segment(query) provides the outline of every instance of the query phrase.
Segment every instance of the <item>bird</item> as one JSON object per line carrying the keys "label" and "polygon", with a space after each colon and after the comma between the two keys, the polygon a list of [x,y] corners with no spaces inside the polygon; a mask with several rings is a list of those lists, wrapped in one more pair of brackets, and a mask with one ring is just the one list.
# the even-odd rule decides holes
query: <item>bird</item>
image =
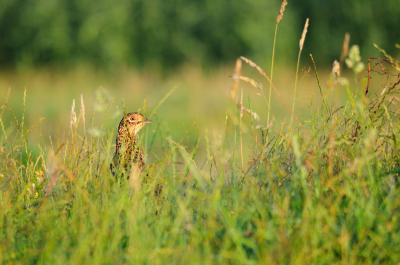
{"label": "bird", "polygon": [[116,140],[116,146],[115,151],[110,167],[112,174],[116,177],[120,172],[122,175],[127,174],[127,179],[129,179],[130,171],[133,165],[135,165],[141,173],[145,167],[145,163],[143,151],[139,148],[137,140],[137,133],[147,124],[152,124],[152,121],[146,118],[141,114],[137,112],[133,112],[125,115],[122,119],[119,124],[118,129]]}

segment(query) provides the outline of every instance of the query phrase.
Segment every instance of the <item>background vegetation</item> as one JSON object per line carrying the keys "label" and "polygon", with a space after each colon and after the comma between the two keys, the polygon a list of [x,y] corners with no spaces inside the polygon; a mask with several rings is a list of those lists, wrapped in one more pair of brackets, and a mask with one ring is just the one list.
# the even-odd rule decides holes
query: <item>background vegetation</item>
{"label": "background vegetation", "polygon": [[[150,66],[165,70],[187,63],[198,65],[207,68],[223,65],[241,55],[251,57],[258,56],[261,66],[270,61],[275,21],[281,1],[240,0],[236,1],[150,0],[121,0],[113,1],[105,0],[71,1],[50,0],[26,1],[22,0],[5,0],[0,2],[0,66],[4,67],[71,66],[81,62],[108,69],[124,65],[137,67]],[[362,56],[374,56],[378,54],[371,44],[375,42],[393,55],[399,54],[392,44],[400,40],[396,30],[400,22],[400,7],[397,0],[377,1],[328,1],[307,0],[290,2],[281,24],[277,47],[278,61],[293,63],[296,59],[295,44],[298,40],[306,18],[310,18],[310,34],[305,49],[306,54],[312,53],[327,67],[338,57],[345,32],[350,32],[353,42],[362,46]]]}

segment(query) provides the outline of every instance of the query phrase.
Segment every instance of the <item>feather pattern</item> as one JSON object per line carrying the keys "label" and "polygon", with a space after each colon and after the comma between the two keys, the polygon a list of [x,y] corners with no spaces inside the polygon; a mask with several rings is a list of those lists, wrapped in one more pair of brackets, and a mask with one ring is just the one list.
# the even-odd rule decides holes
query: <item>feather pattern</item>
{"label": "feather pattern", "polygon": [[141,149],[138,144],[137,137],[137,132],[145,126],[145,124],[152,123],[151,121],[145,118],[142,114],[134,112],[135,113],[129,113],[124,116],[120,122],[118,128],[118,134],[116,138],[116,147],[112,162],[110,165],[110,168],[114,176],[120,173],[128,175],[127,176],[129,179],[129,172],[133,164],[135,164],[139,167],[140,171],[143,171],[145,167],[145,163],[143,151]]}

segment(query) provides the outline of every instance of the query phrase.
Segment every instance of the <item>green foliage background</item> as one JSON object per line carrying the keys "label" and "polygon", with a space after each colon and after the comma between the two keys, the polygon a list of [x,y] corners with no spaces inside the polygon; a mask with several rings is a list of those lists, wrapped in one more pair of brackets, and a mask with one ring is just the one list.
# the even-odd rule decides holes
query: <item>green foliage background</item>
{"label": "green foliage background", "polygon": [[[17,0],[1,0],[0,5],[0,64],[3,68],[34,67],[43,65],[58,66],[72,66],[79,62],[88,63],[97,67],[110,67],[124,65],[140,68],[144,66],[156,66],[162,69],[168,69],[188,62],[205,67],[231,62],[240,55],[253,56],[269,61],[271,55],[275,20],[281,4],[280,0],[269,1],[251,0],[218,1],[168,0],[119,0],[115,1],[103,0],[39,0],[35,1]],[[310,25],[304,52],[313,51],[316,58],[329,64],[339,56],[345,32],[351,33],[351,43],[356,43],[363,47],[363,54],[371,56],[378,53],[371,44],[376,43],[392,54],[397,55],[394,43],[399,42],[398,29],[400,22],[400,5],[397,0],[375,1],[332,1],[307,0],[289,2],[280,25],[277,47],[278,61],[295,61],[297,52],[293,44],[299,41],[306,17],[310,17]]]}

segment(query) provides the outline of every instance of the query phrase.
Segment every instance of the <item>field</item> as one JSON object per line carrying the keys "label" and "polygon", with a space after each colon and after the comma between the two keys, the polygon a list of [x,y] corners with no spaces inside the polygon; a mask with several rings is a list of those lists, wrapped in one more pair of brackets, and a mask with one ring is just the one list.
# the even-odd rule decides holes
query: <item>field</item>
{"label": "field", "polygon": [[[212,263],[235,264],[397,264],[400,260],[400,175],[399,78],[400,68],[396,60],[382,53],[382,59],[372,60],[370,90],[365,94],[368,78],[368,67],[358,71],[353,67],[340,74],[330,69],[319,69],[307,54],[302,67],[276,65],[272,83],[269,71],[265,74],[258,66],[243,57],[230,65],[206,72],[189,65],[166,77],[149,70],[137,71],[122,68],[115,72],[95,70],[84,66],[65,72],[47,69],[16,72],[1,72],[0,77],[0,122],[0,263],[7,264],[206,264]],[[147,168],[140,178],[114,178],[109,167],[115,144],[116,130],[123,113],[138,110],[154,122],[139,132],[139,141],[146,155]],[[162,193],[155,196],[154,191],[159,183],[162,187]]]}

